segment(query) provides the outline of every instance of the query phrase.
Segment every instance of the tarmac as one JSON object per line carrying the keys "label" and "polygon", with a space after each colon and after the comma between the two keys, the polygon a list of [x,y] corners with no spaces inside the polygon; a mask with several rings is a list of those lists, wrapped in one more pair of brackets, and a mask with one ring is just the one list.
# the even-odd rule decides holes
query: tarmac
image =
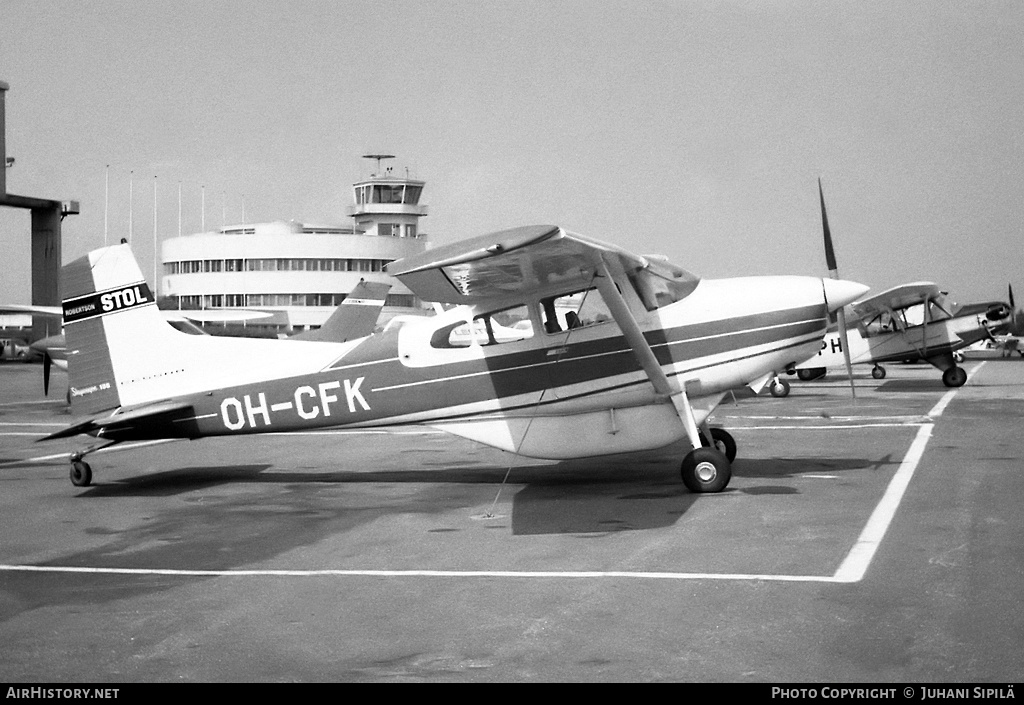
{"label": "tarmac", "polygon": [[556,463],[520,458],[425,428],[285,434],[124,445],[90,455],[94,485],[72,487],[66,455],[92,439],[36,440],[74,421],[65,403],[66,375],[55,370],[49,397],[42,396],[41,365],[0,363],[0,681],[26,683],[256,682],[638,682],[1012,684],[1024,675],[1024,436],[1024,360],[991,357],[966,360],[969,381],[956,391],[942,386],[939,371],[925,365],[891,365],[884,381],[857,367],[854,399],[845,376],[793,384],[788,398],[741,395],[720,405],[713,420],[733,433],[739,447],[729,488],[720,494],[692,495],[679,480],[680,446],[627,456]]}

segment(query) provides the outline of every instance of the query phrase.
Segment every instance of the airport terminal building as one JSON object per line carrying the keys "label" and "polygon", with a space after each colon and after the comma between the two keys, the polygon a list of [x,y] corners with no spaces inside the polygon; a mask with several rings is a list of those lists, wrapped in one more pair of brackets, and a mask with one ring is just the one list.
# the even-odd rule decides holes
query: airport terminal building
{"label": "airport terminal building", "polygon": [[213,231],[172,238],[162,242],[163,277],[160,288],[161,295],[173,298],[180,309],[220,309],[241,308],[271,312],[272,316],[254,321],[251,325],[270,326],[275,332],[298,331],[320,326],[361,279],[392,284],[382,318],[423,311],[422,303],[399,281],[383,272],[386,263],[426,251],[429,239],[419,228],[419,219],[427,214],[427,208],[419,203],[425,182],[392,176],[390,169],[352,185],[355,205],[349,208],[350,225],[319,225],[280,221],[226,226]]}

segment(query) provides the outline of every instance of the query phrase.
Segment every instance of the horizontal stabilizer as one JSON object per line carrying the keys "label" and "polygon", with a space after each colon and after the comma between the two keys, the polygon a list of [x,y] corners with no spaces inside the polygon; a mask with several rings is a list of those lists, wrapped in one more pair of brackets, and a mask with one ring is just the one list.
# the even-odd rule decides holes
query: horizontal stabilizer
{"label": "horizontal stabilizer", "polygon": [[134,408],[129,410],[120,410],[112,414],[95,417],[71,426],[39,439],[41,441],[53,440],[88,433],[98,432],[136,422],[142,419],[150,420],[163,415],[192,409],[192,405],[184,402],[166,401]]}

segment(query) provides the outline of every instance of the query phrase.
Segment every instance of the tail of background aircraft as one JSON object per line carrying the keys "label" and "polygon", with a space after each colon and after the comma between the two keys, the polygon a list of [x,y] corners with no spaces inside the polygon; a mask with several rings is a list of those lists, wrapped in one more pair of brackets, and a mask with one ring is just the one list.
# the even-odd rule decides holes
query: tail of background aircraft
{"label": "tail of background aircraft", "polygon": [[366,336],[372,333],[386,300],[386,296],[392,285],[384,283],[368,282],[361,280],[320,328],[295,335],[291,339],[336,342],[343,342]]}
{"label": "tail of background aircraft", "polygon": [[301,374],[325,368],[352,345],[283,340],[251,339],[187,335],[172,328],[158,311],[153,294],[144,279],[128,245],[116,245],[96,250],[62,267],[62,285],[65,296],[63,304],[68,361],[70,395],[75,413],[93,413],[109,409],[135,406],[212,389]]}

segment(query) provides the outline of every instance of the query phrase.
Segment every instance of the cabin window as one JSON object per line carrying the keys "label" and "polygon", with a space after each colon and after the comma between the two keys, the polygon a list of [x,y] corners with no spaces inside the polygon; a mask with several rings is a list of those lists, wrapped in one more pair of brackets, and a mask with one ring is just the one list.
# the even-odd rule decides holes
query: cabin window
{"label": "cabin window", "polygon": [[596,287],[586,290],[544,299],[540,303],[545,332],[551,334],[599,324],[611,320],[612,315]]}
{"label": "cabin window", "polygon": [[533,337],[533,327],[527,306],[521,305],[475,316],[471,322],[460,321],[437,330],[431,338],[431,346],[441,348],[459,348],[474,345],[495,345],[518,341]]}
{"label": "cabin window", "polygon": [[893,332],[904,329],[908,326],[902,316],[902,312],[898,312],[894,315],[887,312],[882,312],[862,325],[862,332],[865,337],[870,337]]}

